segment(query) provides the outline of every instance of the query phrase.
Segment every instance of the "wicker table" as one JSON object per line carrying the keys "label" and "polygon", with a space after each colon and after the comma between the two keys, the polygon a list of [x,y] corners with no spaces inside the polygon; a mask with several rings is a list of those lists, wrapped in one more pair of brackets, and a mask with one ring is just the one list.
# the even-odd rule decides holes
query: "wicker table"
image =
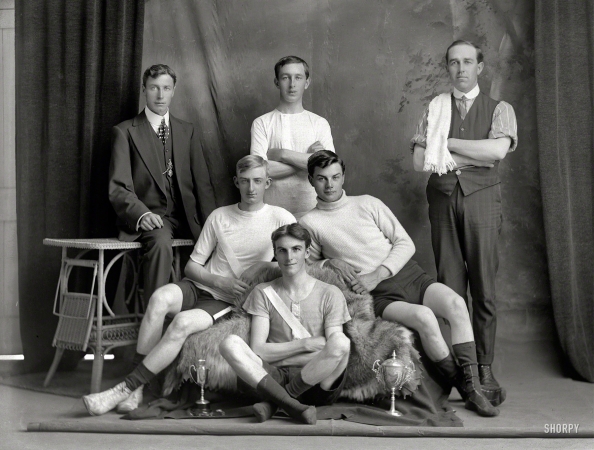
{"label": "wicker table", "polygon": [[[135,260],[129,253],[141,248],[140,242],[125,242],[114,239],[55,239],[45,238],[43,245],[62,247],[62,255],[60,275],[54,301],[54,314],[58,316],[59,320],[52,346],[57,348],[54,359],[44,382],[44,387],[49,384],[66,349],[86,351],[88,346],[93,349],[94,357],[91,380],[91,393],[99,392],[101,382],[104,356],[115,347],[136,344],[142,316],[140,311],[137,292],[138,270]],[[127,298],[127,302],[134,301],[134,314],[116,315],[109,306],[105,294],[106,279],[115,262],[122,258],[130,263],[132,268],[133,287]],[[85,267],[93,270],[92,286],[89,293],[69,292],[68,281],[73,267]],[[194,245],[192,240],[177,239],[173,241],[174,257],[173,280],[178,281],[181,275],[179,247]],[[114,250],[118,253],[105,265],[105,250]],[[68,248],[80,250],[73,258],[68,256]],[[89,254],[93,250],[98,251],[97,259],[93,259]],[[107,313],[104,317],[104,308]]]}

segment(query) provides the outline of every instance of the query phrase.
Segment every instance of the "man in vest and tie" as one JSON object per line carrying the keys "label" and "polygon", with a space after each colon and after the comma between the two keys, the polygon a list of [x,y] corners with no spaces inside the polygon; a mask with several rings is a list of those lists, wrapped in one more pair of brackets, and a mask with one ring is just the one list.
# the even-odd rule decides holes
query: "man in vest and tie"
{"label": "man in vest and tie", "polygon": [[439,280],[468,301],[467,292],[468,287],[472,298],[474,332],[476,343],[480,380],[485,395],[495,407],[505,400],[506,393],[494,377],[491,366],[494,358],[496,326],[496,307],[495,280],[498,267],[497,243],[502,224],[500,181],[498,170],[499,161],[517,147],[517,125],[513,108],[505,102],[495,100],[480,91],[477,80],[484,67],[482,50],[471,42],[459,40],[452,43],[446,51],[446,63],[454,94],[442,94],[434,98],[424,113],[411,142],[415,170],[433,172],[429,179],[427,189],[433,248]]}
{"label": "man in vest and tie", "polygon": [[112,151],[109,174],[109,197],[118,217],[119,239],[126,241],[139,240],[143,245],[142,270],[145,308],[154,290],[169,282],[173,260],[172,239],[177,238],[198,239],[203,221],[216,207],[213,189],[198,137],[198,130],[190,123],[181,120],[170,114],[169,106],[174,96],[177,74],[165,64],[156,64],[144,71],[142,92],[146,100],[146,108],[134,118],[123,122],[113,128]]}

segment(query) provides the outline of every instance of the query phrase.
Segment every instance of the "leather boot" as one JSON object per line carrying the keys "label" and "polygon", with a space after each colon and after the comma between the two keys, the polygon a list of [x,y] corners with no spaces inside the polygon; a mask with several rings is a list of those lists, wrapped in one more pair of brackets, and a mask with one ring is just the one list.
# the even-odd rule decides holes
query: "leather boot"
{"label": "leather boot", "polygon": [[499,409],[491,405],[491,404],[482,393],[480,384],[477,364],[468,363],[462,365],[463,376],[464,380],[464,389],[467,397],[465,403],[465,408],[469,410],[477,412],[478,415],[485,417],[493,417],[499,415]]}
{"label": "leather boot", "polygon": [[493,406],[498,406],[506,400],[506,390],[499,385],[492,372],[491,365],[487,365],[479,364],[478,367],[481,386],[481,389],[485,397],[490,401]]}
{"label": "leather boot", "polygon": [[450,390],[445,391],[448,396],[452,386],[455,387],[461,395],[463,401],[466,401],[467,397],[464,387],[463,379],[461,371],[452,354],[450,353],[447,357],[440,361],[434,363],[440,373],[448,382]]}

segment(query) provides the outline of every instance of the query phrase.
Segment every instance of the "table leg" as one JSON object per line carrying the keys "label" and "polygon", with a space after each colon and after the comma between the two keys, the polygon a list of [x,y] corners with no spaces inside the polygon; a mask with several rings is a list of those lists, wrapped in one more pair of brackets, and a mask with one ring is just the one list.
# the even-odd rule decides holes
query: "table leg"
{"label": "table leg", "polygon": [[47,387],[51,381],[56,371],[60,361],[64,352],[64,348],[57,348],[56,351],[52,364],[47,374],[43,384],[44,387]]}
{"label": "table leg", "polygon": [[91,393],[95,393],[100,392],[101,388],[102,372],[103,368],[104,358],[103,349],[100,347],[96,347],[94,353],[94,359],[92,368],[91,385]]}
{"label": "table leg", "polygon": [[104,250],[99,248],[98,263],[98,287],[96,307],[97,308],[96,312],[97,322],[96,328],[97,332],[97,337],[95,345],[94,359],[92,371],[91,388],[91,393],[99,392],[101,383],[103,364],[103,358],[102,331],[103,323],[102,319],[103,311],[103,299],[105,295],[104,262]]}

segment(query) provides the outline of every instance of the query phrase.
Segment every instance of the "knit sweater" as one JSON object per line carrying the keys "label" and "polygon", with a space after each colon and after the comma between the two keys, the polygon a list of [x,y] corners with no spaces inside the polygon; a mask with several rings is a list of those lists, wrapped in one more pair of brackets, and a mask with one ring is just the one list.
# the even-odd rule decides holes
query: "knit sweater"
{"label": "knit sweater", "polygon": [[335,202],[328,203],[318,198],[316,207],[300,219],[299,223],[309,231],[312,237],[309,261],[317,261],[327,259],[339,259],[348,263],[365,274],[372,272],[382,265],[388,269],[392,276],[398,273],[415,253],[415,246],[408,234],[391,211],[380,199],[367,195],[348,197],[344,191],[342,197]]}

